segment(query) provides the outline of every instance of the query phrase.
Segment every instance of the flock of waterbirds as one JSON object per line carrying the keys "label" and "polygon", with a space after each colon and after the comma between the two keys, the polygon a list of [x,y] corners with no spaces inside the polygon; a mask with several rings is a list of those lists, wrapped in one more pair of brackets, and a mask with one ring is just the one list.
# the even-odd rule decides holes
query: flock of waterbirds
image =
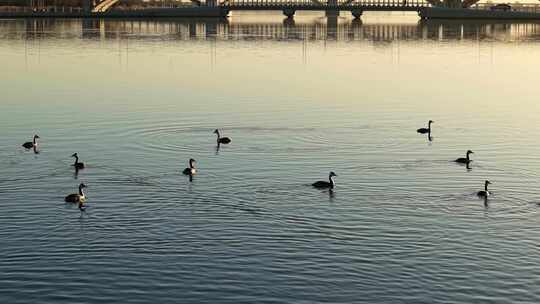
{"label": "flock of waterbirds", "polygon": [[[461,157],[456,159],[455,161],[456,163],[465,164],[468,170],[469,169],[471,168],[469,166],[472,161],[471,157],[470,159],[470,154],[474,154],[474,152],[470,150],[467,150],[465,155],[467,155],[465,157]],[[433,120],[429,120],[428,123],[428,127],[426,128],[421,128],[417,129],[417,132],[421,134],[428,134],[428,138],[431,142],[432,139],[431,136],[431,126],[434,122]],[[484,185],[484,190],[478,191],[477,194],[480,197],[487,199],[487,197],[491,195],[491,194],[488,190],[488,185],[492,183],[491,182],[487,180],[485,180]]]}
{"label": "flock of waterbirds", "polygon": [[[83,213],[86,209],[86,196],[83,190],[87,187],[84,183],[80,183],[77,193],[70,194],[65,197],[65,202],[78,204],[78,208]],[[336,185],[334,179],[337,175],[335,172],[329,172],[328,181],[317,181],[311,185],[319,189],[328,189],[333,190]],[[190,158],[188,162],[188,167],[183,170],[182,173],[189,176],[191,181],[193,176],[198,172],[195,167],[196,159]],[[26,149],[33,149],[35,153],[39,153],[37,149],[39,136],[34,134],[33,140],[29,142],[25,142],[22,146]],[[469,155],[475,152],[468,150],[465,157],[456,158],[455,162],[458,163],[467,165],[467,169],[472,160]],[[492,194],[488,190],[488,185],[492,183],[486,179],[484,186],[484,190],[478,191],[477,196],[485,199]],[[231,139],[228,137],[222,137],[218,129],[215,129],[213,133],[217,135],[217,145],[231,143]],[[427,128],[420,128],[416,131],[421,134],[428,134],[428,138],[431,142],[431,125],[435,122],[429,119]],[[79,161],[79,157],[77,153],[75,153],[71,156],[76,159],[72,165],[77,171],[85,168],[85,164]]]}

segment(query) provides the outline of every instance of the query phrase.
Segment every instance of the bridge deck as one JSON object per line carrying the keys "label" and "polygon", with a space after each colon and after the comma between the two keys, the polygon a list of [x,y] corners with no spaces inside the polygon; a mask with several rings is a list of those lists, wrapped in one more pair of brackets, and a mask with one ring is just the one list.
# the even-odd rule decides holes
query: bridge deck
{"label": "bridge deck", "polygon": [[222,5],[223,9],[234,10],[244,10],[259,11],[280,10],[291,9],[295,10],[314,11],[324,11],[328,10],[349,11],[355,10],[368,11],[417,11],[424,7],[422,6],[394,6],[396,7],[387,6],[383,7],[379,6],[338,6],[316,5],[306,6],[298,5],[278,6],[280,5],[272,6],[252,6],[230,5]]}
{"label": "bridge deck", "polygon": [[225,0],[219,6],[229,10],[309,10],[315,11],[322,10],[335,10],[350,11],[354,10],[367,11],[417,11],[422,8],[431,6],[428,2],[421,0],[351,0],[341,1],[331,0],[324,2],[306,0],[290,1],[258,0]]}

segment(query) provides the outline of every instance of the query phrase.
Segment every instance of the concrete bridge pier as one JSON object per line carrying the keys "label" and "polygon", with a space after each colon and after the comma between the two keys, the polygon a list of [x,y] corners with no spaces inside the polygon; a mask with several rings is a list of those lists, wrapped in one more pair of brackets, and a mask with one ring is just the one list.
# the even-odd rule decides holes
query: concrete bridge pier
{"label": "concrete bridge pier", "polygon": [[284,18],[283,20],[284,34],[288,39],[292,39],[296,40],[300,38],[301,36],[296,29],[296,26],[294,18]]}
{"label": "concrete bridge pier", "polygon": [[93,5],[93,1],[91,0],[83,0],[82,3],[83,11],[86,13],[88,13],[92,11]]}
{"label": "concrete bridge pier", "polygon": [[329,18],[333,18],[341,16],[340,15],[340,11],[338,10],[326,10],[325,12],[325,16]]}
{"label": "concrete bridge pier", "polygon": [[353,9],[351,12],[355,19],[360,19],[363,13],[363,11],[359,9]]}
{"label": "concrete bridge pier", "polygon": [[43,0],[29,0],[28,3],[29,6],[33,9],[41,9],[45,7],[45,1]]}
{"label": "concrete bridge pier", "polygon": [[290,9],[288,8],[283,10],[283,14],[289,18],[293,18],[295,13],[295,10],[294,9]]}
{"label": "concrete bridge pier", "polygon": [[338,16],[327,16],[326,36],[327,39],[330,40],[336,40],[338,35]]}
{"label": "concrete bridge pier", "polygon": [[290,18],[288,17],[283,19],[283,26],[286,28],[294,28],[296,24],[295,25],[295,21],[294,18]]}
{"label": "concrete bridge pier", "polygon": [[[360,28],[363,24],[363,20],[362,22],[361,18],[357,18],[359,19],[353,19],[351,23],[352,26],[355,30]],[[360,34],[361,36],[361,33]]]}
{"label": "concrete bridge pier", "polygon": [[217,34],[218,30],[218,24],[215,22],[206,22],[205,25],[205,36],[208,40],[209,37],[215,38]]}
{"label": "concrete bridge pier", "polygon": [[325,13],[326,17],[337,17],[340,15],[340,11],[337,8],[338,5],[338,1],[336,0],[327,0],[327,5],[329,9],[327,9]]}
{"label": "concrete bridge pier", "polygon": [[88,39],[103,38],[101,31],[101,19],[97,19],[85,18],[83,19],[82,20],[82,38],[84,39]]}
{"label": "concrete bridge pier", "polygon": [[195,22],[191,21],[188,25],[189,37],[192,38],[196,38],[197,36],[197,24]]}

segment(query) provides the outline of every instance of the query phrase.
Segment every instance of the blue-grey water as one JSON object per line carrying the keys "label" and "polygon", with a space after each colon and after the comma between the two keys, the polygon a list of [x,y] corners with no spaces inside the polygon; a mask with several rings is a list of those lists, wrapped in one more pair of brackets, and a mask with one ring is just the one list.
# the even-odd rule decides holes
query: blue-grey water
{"label": "blue-grey water", "polygon": [[[0,303],[540,303],[540,192],[540,105],[539,101],[540,23],[421,22],[412,14],[365,14],[361,23],[346,16],[327,21],[323,14],[301,14],[292,22],[278,15],[236,14],[227,21],[195,20],[1,20],[0,28]],[[89,186],[86,214],[62,200],[82,182]],[[329,171],[337,172],[335,191],[315,190],[309,184],[327,177]],[[475,152],[470,170],[452,162],[469,148]],[[197,159],[198,173],[191,181],[181,174],[189,158]],[[41,137],[38,155],[20,146],[35,134]],[[493,195],[486,203],[475,195],[489,178]],[[87,167],[75,176],[70,155],[77,151]],[[231,138],[233,143],[216,148],[215,127]],[[432,141],[415,131],[434,119]]]}

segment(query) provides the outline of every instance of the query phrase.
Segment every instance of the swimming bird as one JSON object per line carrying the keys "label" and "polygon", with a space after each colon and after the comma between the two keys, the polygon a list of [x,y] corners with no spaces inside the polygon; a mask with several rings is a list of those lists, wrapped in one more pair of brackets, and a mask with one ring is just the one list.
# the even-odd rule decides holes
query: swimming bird
{"label": "swimming bird", "polygon": [[417,129],[417,132],[423,134],[427,133],[431,133],[431,124],[435,121],[429,120],[428,124],[428,128],[423,128]]}
{"label": "swimming bird", "polygon": [[455,161],[455,162],[465,164],[469,164],[472,160],[470,158],[470,154],[474,154],[474,152],[470,150],[469,149],[466,153],[466,157],[464,158],[457,158]]}
{"label": "swimming bird", "polygon": [[485,182],[485,190],[483,191],[478,191],[477,196],[481,197],[486,198],[492,194],[488,191],[488,185],[492,183],[491,182],[487,180]]}
{"label": "swimming bird", "polygon": [[188,175],[192,175],[196,174],[196,168],[194,166],[195,160],[191,158],[189,161],[189,167],[184,169],[183,172],[183,174]]}
{"label": "swimming bird", "polygon": [[85,167],[84,163],[83,162],[79,162],[79,158],[77,153],[75,153],[71,156],[75,158],[75,161],[73,165],[75,168],[75,169],[79,170],[80,169],[84,169]]}
{"label": "swimming bird", "polygon": [[32,142],[26,142],[23,144],[22,145],[24,148],[29,149],[37,147],[38,143],[37,144],[37,139],[41,138],[37,135],[34,135],[33,140]]}
{"label": "swimming bird", "polygon": [[75,194],[71,194],[65,197],[65,202],[72,203],[77,203],[84,202],[86,198],[83,189],[87,187],[84,183],[81,183],[79,186],[79,193]]}
{"label": "swimming bird", "polygon": [[335,187],[335,183],[333,178],[337,176],[334,172],[330,172],[329,175],[329,181],[318,181],[312,184],[313,187],[318,188],[329,188],[333,189]]}
{"label": "swimming bird", "polygon": [[231,142],[231,139],[227,137],[220,137],[220,134],[218,129],[215,129],[214,134],[217,134],[217,143],[220,144],[227,144]]}

